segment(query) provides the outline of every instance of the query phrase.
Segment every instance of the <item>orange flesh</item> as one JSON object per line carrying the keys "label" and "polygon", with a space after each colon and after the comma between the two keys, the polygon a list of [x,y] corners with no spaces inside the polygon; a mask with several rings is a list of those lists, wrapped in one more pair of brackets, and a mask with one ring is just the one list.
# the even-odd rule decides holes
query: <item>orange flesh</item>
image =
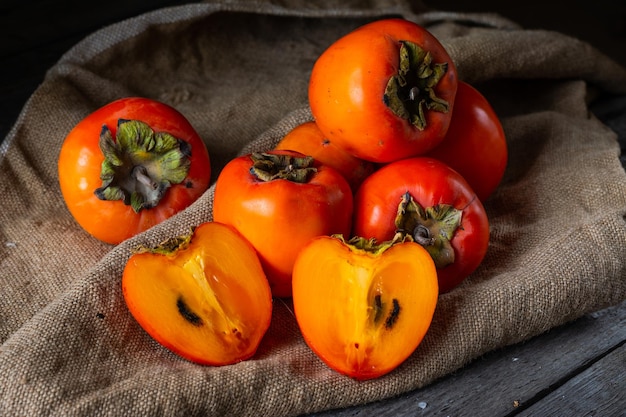
{"label": "orange flesh", "polygon": [[270,323],[272,304],[270,289],[256,254],[247,241],[231,228],[215,223],[210,223],[197,229],[189,247],[169,256],[147,253],[135,255],[130,259],[124,272],[123,283],[124,295],[129,309],[141,326],[157,341],[179,355],[195,362],[214,365],[222,365],[236,362],[252,357]]}
{"label": "orange flesh", "polygon": [[419,345],[430,325],[438,297],[436,271],[431,259],[422,247],[414,243],[397,245],[378,256],[363,252],[351,252],[329,238],[323,238],[306,248],[298,259],[294,271],[294,306],[297,319],[305,339],[314,352],[334,370],[358,379],[369,379],[388,373],[402,363]]}

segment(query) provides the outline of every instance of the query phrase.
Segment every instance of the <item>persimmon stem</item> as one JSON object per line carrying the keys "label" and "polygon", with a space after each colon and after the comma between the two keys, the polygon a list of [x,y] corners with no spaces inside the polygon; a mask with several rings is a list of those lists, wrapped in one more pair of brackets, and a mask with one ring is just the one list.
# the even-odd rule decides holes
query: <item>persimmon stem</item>
{"label": "persimmon stem", "polygon": [[146,123],[136,120],[119,119],[115,138],[106,124],[101,130],[99,146],[104,156],[100,172],[101,186],[93,192],[99,199],[111,201],[120,200],[131,207],[137,213],[142,210],[156,207],[167,191],[172,185],[182,183],[188,175],[191,163],[190,159],[191,151],[189,144],[165,132],[154,132]]}
{"label": "persimmon stem", "polygon": [[137,166],[133,169],[133,173],[132,175],[137,181],[151,189],[156,191],[158,184],[150,178],[145,167],[141,166]]}
{"label": "persimmon stem", "polygon": [[423,246],[430,246],[434,244],[435,240],[430,231],[429,228],[419,223],[414,229],[412,233],[412,236],[415,242]]}
{"label": "persimmon stem", "polygon": [[402,197],[398,207],[395,222],[397,234],[410,236],[428,251],[438,269],[454,263],[455,259],[455,253],[451,242],[457,230],[460,226],[463,211],[446,204],[440,204],[424,208],[414,200],[410,193],[406,192]]}
{"label": "persimmon stem", "polygon": [[399,51],[400,59],[398,72],[388,80],[383,98],[384,102],[394,114],[401,118],[408,120],[415,128],[423,131],[426,127],[426,111],[434,111],[445,113],[449,112],[449,102],[437,96],[435,89],[447,71],[449,63],[433,63],[431,54],[413,42],[407,41],[400,41]]}
{"label": "persimmon stem", "polygon": [[411,101],[415,101],[417,99],[419,95],[419,91],[420,91],[418,87],[412,87],[409,91],[409,98]]}

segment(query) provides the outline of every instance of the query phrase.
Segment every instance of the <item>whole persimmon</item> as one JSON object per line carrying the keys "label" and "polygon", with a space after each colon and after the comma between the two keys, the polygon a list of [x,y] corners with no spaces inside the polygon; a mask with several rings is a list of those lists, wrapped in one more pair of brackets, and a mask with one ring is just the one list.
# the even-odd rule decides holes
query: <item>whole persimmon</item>
{"label": "whole persimmon", "polygon": [[256,249],[275,297],[291,297],[292,266],[298,253],[311,239],[321,235],[339,234],[348,235],[352,226],[353,195],[347,180],[337,171],[320,163],[313,158],[293,151],[273,150],[265,153],[255,153],[232,159],[221,171],[215,186],[213,205],[213,220],[232,226],[240,232]]}
{"label": "whole persimmon", "polygon": [[448,53],[438,39],[422,26],[404,19],[393,18],[375,21],[362,26],[335,41],[318,58],[313,66],[308,88],[309,103],[313,116],[321,131],[334,143],[362,159],[383,163],[418,155],[431,149],[442,140],[448,129],[453,109],[458,80],[456,67]]}
{"label": "whole persimmon", "polygon": [[269,326],[272,312],[271,290],[255,251],[248,241],[230,226],[212,222],[200,224],[190,235],[172,238],[155,248],[142,249],[130,257],[123,272],[122,287],[125,301],[131,314],[146,332],[159,343],[178,355],[195,363],[218,366],[230,364],[245,360],[253,356]]}
{"label": "whole persimmon", "polygon": [[425,155],[442,161],[461,174],[467,181],[483,203],[494,191],[503,179],[508,159],[508,149],[504,129],[495,111],[487,99],[476,88],[465,82],[459,81],[455,104],[455,108],[448,131],[444,139],[433,149]]}
{"label": "whole persimmon", "polygon": [[62,145],[58,161],[59,184],[66,206],[79,225],[92,236],[106,243],[117,244],[163,221],[189,206],[205,192],[209,185],[211,174],[211,165],[208,151],[202,139],[187,119],[178,111],[165,103],[142,97],[127,97],[112,102],[98,109],[84,118],[69,132]]}
{"label": "whole persimmon", "polygon": [[293,279],[293,303],[296,319],[305,341],[315,354],[331,368],[338,372],[359,380],[377,378],[394,370],[413,353],[429,329],[438,299],[438,285],[436,269],[428,252],[420,245],[406,237],[381,243],[356,237],[347,242],[343,238],[323,236],[313,240],[300,252],[294,266]]}
{"label": "whole persimmon", "polygon": [[329,166],[340,172],[346,179],[355,193],[363,180],[376,169],[376,164],[356,157],[342,148],[338,146],[325,136],[314,121],[310,121],[299,125],[294,128],[285,135],[276,146],[275,149],[280,150],[290,150],[299,152],[305,155],[309,155],[324,165]]}
{"label": "whole persimmon", "polygon": [[490,235],[489,220],[483,204],[464,178],[445,163],[430,157],[414,157],[390,163],[382,167],[365,180],[355,196],[353,231],[356,235],[381,241],[390,239],[398,232],[410,235],[430,253],[437,267],[440,293],[449,292],[466,279],[482,262],[488,250]]}

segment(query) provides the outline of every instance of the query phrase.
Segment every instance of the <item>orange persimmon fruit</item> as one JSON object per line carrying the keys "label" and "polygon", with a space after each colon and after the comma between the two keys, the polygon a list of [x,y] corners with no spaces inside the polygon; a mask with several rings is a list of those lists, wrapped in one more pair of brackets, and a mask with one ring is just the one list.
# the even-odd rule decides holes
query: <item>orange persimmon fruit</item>
{"label": "orange persimmon fruit", "polygon": [[305,341],[314,353],[333,370],[356,379],[361,380],[377,378],[394,370],[411,355],[421,342],[430,326],[438,298],[438,285],[436,268],[428,252],[420,245],[407,238],[396,239],[378,244],[375,240],[354,237],[347,242],[340,236],[323,236],[314,239],[301,251],[294,265],[293,278],[293,301],[295,316]]}
{"label": "orange persimmon fruit", "polygon": [[349,234],[352,225],[353,195],[347,180],[337,171],[316,161],[311,157],[289,150],[271,150],[267,152],[243,155],[232,160],[222,169],[216,181],[213,203],[213,220],[225,224],[231,225],[245,237],[256,250],[270,285],[274,297],[283,298],[290,297],[293,264],[298,253],[312,238],[322,235]]}
{"label": "orange persimmon fruit", "polygon": [[296,126],[284,136],[276,146],[275,150],[290,150],[311,156],[320,163],[333,168],[343,175],[350,185],[353,191],[355,192],[364,179],[376,170],[376,164],[356,157],[337,145],[325,136],[314,121],[309,121]]}
{"label": "orange persimmon fruit", "polygon": [[270,323],[272,311],[272,300],[270,287],[255,251],[248,241],[235,230],[229,226],[214,222],[208,222],[200,225],[188,235],[170,239],[157,247],[137,251],[129,259],[123,272],[122,285],[124,298],[131,314],[146,332],[159,343],[180,356],[195,363],[217,366],[231,364],[248,359],[254,355]]}

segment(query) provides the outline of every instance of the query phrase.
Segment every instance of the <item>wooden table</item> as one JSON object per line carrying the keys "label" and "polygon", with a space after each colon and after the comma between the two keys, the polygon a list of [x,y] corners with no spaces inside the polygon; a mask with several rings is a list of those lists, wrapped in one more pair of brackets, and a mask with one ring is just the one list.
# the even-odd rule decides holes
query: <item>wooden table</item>
{"label": "wooden table", "polygon": [[[352,408],[315,414],[319,416],[513,416],[624,416],[626,410],[626,301],[620,305],[589,315],[567,325],[554,329],[527,342],[487,354],[464,368],[420,390],[389,400]],[[71,8],[63,9],[61,1],[39,0],[29,2],[5,0],[0,8],[0,73],[0,140],[6,136],[26,101],[43,79],[46,70],[53,65],[64,52],[88,34],[108,24],[161,7],[189,3],[184,0],[110,0],[106,2],[74,2]],[[609,104],[601,103],[596,107],[600,117],[620,133],[621,143],[626,143],[626,98],[622,97]],[[598,26],[590,29],[588,20],[580,37],[592,34],[597,37],[589,40],[602,39],[605,52],[624,51],[623,47],[617,48],[620,38],[610,38],[610,28],[591,18]],[[507,5],[478,1],[469,6],[459,2],[457,6],[476,11],[495,11],[515,20],[515,10],[502,9]],[[570,20],[566,28],[563,21],[555,18],[555,30],[571,30],[573,36],[579,22]],[[454,1],[441,1],[440,7],[454,9],[457,5]],[[544,13],[542,23],[549,24]],[[626,53],[618,59],[626,60]],[[526,13],[522,19],[531,19]]]}

